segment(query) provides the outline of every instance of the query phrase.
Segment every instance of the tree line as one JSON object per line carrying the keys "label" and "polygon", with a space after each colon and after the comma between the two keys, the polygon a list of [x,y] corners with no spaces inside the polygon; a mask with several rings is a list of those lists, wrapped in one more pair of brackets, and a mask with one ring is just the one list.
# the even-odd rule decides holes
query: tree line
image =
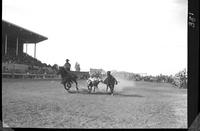
{"label": "tree line", "polygon": [[173,85],[174,87],[183,88],[187,88],[187,73],[186,69],[184,69],[178,72],[174,75],[163,75],[161,74],[156,76],[150,75],[143,76],[139,74],[127,72],[121,71],[122,72],[114,71],[112,74],[116,76],[117,77],[118,77],[129,80],[140,81],[157,82],[162,83],[160,82],[165,83],[169,83]]}

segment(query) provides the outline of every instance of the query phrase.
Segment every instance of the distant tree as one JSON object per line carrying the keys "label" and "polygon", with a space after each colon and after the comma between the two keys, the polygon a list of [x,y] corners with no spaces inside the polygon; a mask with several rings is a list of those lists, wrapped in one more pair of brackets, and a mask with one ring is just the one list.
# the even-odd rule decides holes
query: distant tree
{"label": "distant tree", "polygon": [[80,65],[77,61],[75,64],[75,71],[80,71]]}
{"label": "distant tree", "polygon": [[59,68],[60,67],[56,64],[55,64],[51,67],[55,70],[58,70]]}
{"label": "distant tree", "polygon": [[176,74],[175,75],[174,79],[173,84],[179,87],[180,88],[187,88],[187,74],[186,69],[183,69],[183,70],[179,72]]}

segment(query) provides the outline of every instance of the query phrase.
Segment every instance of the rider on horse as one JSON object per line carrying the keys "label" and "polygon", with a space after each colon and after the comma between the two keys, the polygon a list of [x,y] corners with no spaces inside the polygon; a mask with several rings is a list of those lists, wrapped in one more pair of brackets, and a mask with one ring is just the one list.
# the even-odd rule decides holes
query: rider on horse
{"label": "rider on horse", "polygon": [[[63,67],[59,67],[59,70],[57,74],[60,74],[62,79],[61,84],[63,84],[65,89],[68,90],[71,88],[71,84],[74,82],[76,84],[76,88],[78,92],[78,86],[77,79],[78,77],[70,71],[71,65],[69,62],[69,59],[66,59],[66,62]],[[67,88],[66,86],[67,83]]]}
{"label": "rider on horse", "polygon": [[70,78],[72,74],[70,71],[71,65],[69,62],[69,59],[66,59],[66,62],[63,67],[64,67],[65,71],[69,74]]}
{"label": "rider on horse", "polygon": [[66,64],[65,62],[64,67],[67,72],[70,71],[71,65],[69,62],[69,59],[66,59]]}
{"label": "rider on horse", "polygon": [[[69,59],[66,59],[66,63],[64,65],[64,67],[63,65],[65,72],[69,75],[65,76],[65,77],[69,79],[70,77],[71,79],[72,75],[70,71],[71,65],[69,62]],[[63,83],[63,82],[64,81],[60,82]]]}

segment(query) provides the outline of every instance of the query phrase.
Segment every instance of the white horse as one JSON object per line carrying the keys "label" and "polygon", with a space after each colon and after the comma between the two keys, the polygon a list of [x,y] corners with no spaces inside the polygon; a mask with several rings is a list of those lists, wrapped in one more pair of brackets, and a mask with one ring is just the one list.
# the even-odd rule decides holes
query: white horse
{"label": "white horse", "polygon": [[95,92],[95,89],[98,88],[98,84],[101,82],[102,82],[104,81],[99,78],[94,77],[90,77],[89,79],[88,77],[87,84],[87,85],[89,93],[91,93],[92,89],[93,86],[93,92]]}

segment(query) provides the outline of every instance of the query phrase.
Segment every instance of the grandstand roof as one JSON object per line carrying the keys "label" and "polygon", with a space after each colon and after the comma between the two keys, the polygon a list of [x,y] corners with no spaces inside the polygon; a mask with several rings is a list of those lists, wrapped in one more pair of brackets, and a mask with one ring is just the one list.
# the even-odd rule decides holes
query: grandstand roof
{"label": "grandstand roof", "polygon": [[49,39],[46,37],[41,35],[27,29],[21,27],[12,23],[8,22],[4,20],[2,20],[2,35],[5,34],[7,34],[10,40],[11,39],[16,39],[17,37],[18,36],[22,42],[23,43],[36,43]]}

